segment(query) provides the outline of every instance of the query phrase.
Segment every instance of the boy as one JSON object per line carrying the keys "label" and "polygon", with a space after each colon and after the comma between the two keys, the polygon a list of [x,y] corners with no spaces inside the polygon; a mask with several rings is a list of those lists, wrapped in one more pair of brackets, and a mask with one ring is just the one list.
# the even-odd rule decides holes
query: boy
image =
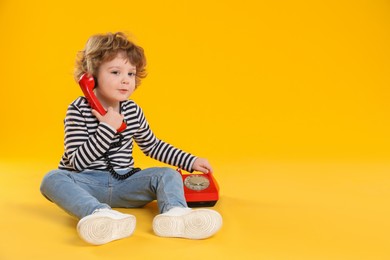
{"label": "boy", "polygon": [[[113,210],[112,207],[125,208],[141,207],[156,199],[160,213],[153,219],[153,229],[156,235],[164,237],[179,237],[193,239],[203,239],[214,235],[222,226],[222,217],[218,212],[208,209],[200,209],[194,210],[187,207],[184,195],[182,179],[179,173],[169,167],[155,167],[142,170],[134,167],[132,153],[134,140],[146,155],[165,163],[190,171],[212,172],[212,168],[206,159],[196,157],[158,139],[151,130],[141,108],[129,98],[146,74],[145,68],[146,62],[143,49],[127,39],[126,35],[120,32],[92,36],[87,42],[84,50],[80,52],[76,63],[75,76],[76,81],[85,73],[95,78],[95,95],[107,112],[104,116],[90,107],[85,97],[79,97],[69,105],[64,122],[65,126],[65,150],[58,168],[48,173],[44,178],[41,185],[41,191],[44,196],[70,214],[80,219],[77,226],[77,230],[81,238],[90,244],[99,245],[130,236],[135,229],[136,221],[134,216]],[[128,125],[123,132],[116,131],[124,121]]]}

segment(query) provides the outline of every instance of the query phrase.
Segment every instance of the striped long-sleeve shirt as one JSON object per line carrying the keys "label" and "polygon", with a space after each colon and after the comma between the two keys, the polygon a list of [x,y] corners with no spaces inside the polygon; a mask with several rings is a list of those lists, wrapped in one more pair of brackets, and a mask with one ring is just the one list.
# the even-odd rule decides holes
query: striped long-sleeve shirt
{"label": "striped long-sleeve shirt", "polygon": [[107,170],[107,165],[104,155],[108,155],[111,165],[116,169],[124,169],[134,167],[134,162],[132,154],[134,140],[145,155],[160,161],[183,169],[192,172],[192,166],[196,157],[177,148],[157,138],[151,130],[141,108],[133,100],[128,100],[121,103],[121,112],[128,127],[121,134],[123,138],[120,147],[110,147],[110,144],[118,142],[120,137],[113,128],[104,123],[100,123],[92,113],[91,108],[84,97],[79,97],[69,105],[64,122],[65,128],[65,134],[64,141],[65,151],[59,164],[59,168],[67,170],[79,172],[86,169]]}

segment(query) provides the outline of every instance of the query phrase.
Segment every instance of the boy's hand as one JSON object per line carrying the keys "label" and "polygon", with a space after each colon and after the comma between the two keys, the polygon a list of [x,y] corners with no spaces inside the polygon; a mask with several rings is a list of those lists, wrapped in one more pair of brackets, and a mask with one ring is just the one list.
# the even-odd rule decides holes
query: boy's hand
{"label": "boy's hand", "polygon": [[194,163],[192,167],[193,170],[202,172],[206,174],[208,173],[212,173],[212,168],[207,159],[203,158],[197,158]]}
{"label": "boy's hand", "polygon": [[114,111],[112,107],[108,107],[107,112],[103,117],[99,112],[95,111],[97,110],[92,109],[92,113],[99,121],[107,124],[111,126],[112,128],[117,129],[121,126],[124,118],[124,116],[119,113],[115,111]]}

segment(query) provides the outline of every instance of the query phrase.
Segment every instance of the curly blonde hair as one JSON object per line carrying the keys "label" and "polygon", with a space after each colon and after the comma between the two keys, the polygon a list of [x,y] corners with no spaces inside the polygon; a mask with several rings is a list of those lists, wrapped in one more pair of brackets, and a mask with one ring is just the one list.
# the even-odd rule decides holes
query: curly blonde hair
{"label": "curly blonde hair", "polygon": [[78,52],[76,60],[76,64],[74,74],[75,79],[77,82],[84,73],[88,73],[96,78],[100,65],[104,62],[114,59],[119,52],[124,52],[130,63],[136,67],[136,87],[140,85],[142,79],[146,77],[146,59],[143,48],[130,41],[123,32],[117,32],[115,33],[99,34],[91,36],[88,40],[84,49],[84,50]]}

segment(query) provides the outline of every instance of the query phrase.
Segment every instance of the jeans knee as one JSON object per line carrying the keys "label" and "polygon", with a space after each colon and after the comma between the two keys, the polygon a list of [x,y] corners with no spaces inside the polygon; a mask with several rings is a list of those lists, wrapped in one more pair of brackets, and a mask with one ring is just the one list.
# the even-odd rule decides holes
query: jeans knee
{"label": "jeans knee", "polygon": [[53,170],[46,174],[43,179],[40,186],[40,192],[46,197],[48,190],[54,190],[57,185],[55,184],[62,180],[64,176],[63,173],[62,175],[60,170]]}
{"label": "jeans knee", "polygon": [[54,171],[50,171],[52,172],[47,173],[44,177],[41,182],[40,188],[40,192],[44,195],[45,193],[46,187],[50,186],[50,184],[51,180],[50,182],[51,177],[54,173]]}
{"label": "jeans knee", "polygon": [[167,167],[162,167],[161,170],[161,176],[163,179],[170,180],[180,180],[180,182],[182,178],[180,173],[177,171],[171,168]]}

